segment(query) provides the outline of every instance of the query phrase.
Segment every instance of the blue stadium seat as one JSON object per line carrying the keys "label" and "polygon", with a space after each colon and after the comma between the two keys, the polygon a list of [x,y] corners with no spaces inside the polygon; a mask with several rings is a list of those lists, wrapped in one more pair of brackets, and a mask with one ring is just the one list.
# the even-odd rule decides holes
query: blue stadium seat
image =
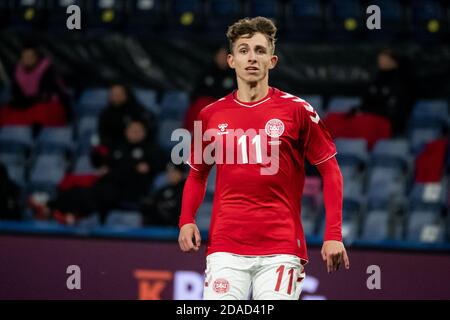
{"label": "blue stadium seat", "polygon": [[204,231],[209,230],[212,212],[212,209],[213,203],[209,201],[204,201],[201,205],[197,212],[196,219],[196,223],[200,231]]}
{"label": "blue stadium seat", "polygon": [[130,7],[126,30],[133,33],[146,34],[153,31],[154,32],[159,30],[163,27],[166,22],[167,18],[166,13],[166,7],[167,1],[163,0],[131,0],[129,5]]}
{"label": "blue stadium seat", "polygon": [[412,115],[413,118],[432,117],[447,118],[449,114],[449,103],[445,100],[435,99],[437,100],[418,100],[414,105]]}
{"label": "blue stadium seat", "polygon": [[75,164],[73,172],[75,174],[83,175],[88,174],[94,174],[96,170],[95,169],[92,165],[91,162],[90,157],[87,155],[80,155],[75,162]]}
{"label": "blue stadium seat", "polygon": [[361,31],[362,31],[366,28],[365,21],[365,12],[360,1],[356,0],[339,1],[337,0],[330,0],[330,11],[328,27],[328,38],[337,41],[342,41],[355,39]]}
{"label": "blue stadium seat", "polygon": [[101,225],[100,217],[98,213],[94,213],[80,219],[76,222],[76,226],[81,229],[90,229],[98,227]]}
{"label": "blue stadium seat", "polygon": [[420,211],[415,211],[410,214],[407,224],[407,229],[406,240],[412,241],[416,241],[426,243],[440,243],[444,241],[445,232],[444,229],[444,225],[438,216],[434,212]]}
{"label": "blue stadium seat", "polygon": [[336,96],[331,98],[328,105],[327,112],[346,112],[350,111],[353,107],[358,107],[361,103],[361,98],[357,97],[341,96]]}
{"label": "blue stadium seat", "polygon": [[414,154],[415,154],[419,153],[426,144],[437,139],[442,135],[442,131],[441,128],[435,128],[415,128],[410,131],[409,135],[409,139],[411,142],[411,149]]}
{"label": "blue stadium seat", "polygon": [[249,9],[249,16],[252,17],[261,16],[272,19],[276,21],[278,19],[279,15],[279,10],[280,10],[278,1],[276,0],[250,0],[248,1]]}
{"label": "blue stadium seat", "polygon": [[187,109],[189,105],[189,97],[185,92],[181,91],[169,91],[165,92],[162,98],[160,116],[162,119],[181,120],[183,119]]}
{"label": "blue stadium seat", "polygon": [[411,210],[420,209],[439,211],[446,203],[447,190],[444,183],[415,183],[409,195],[409,204]]}
{"label": "blue stadium seat", "polygon": [[165,120],[160,123],[159,127],[159,131],[158,135],[160,146],[164,149],[168,150],[169,149],[173,146],[179,142],[176,141],[171,141],[171,136],[173,131],[176,129],[182,128],[182,124],[181,121],[175,120]]}
{"label": "blue stadium seat", "polygon": [[90,89],[86,89],[81,95],[77,104],[75,111],[77,114],[86,115],[98,115],[102,109],[106,107],[108,103],[108,95],[109,90],[106,88],[94,88]]}
{"label": "blue stadium seat", "polygon": [[391,205],[399,205],[404,199],[406,184],[405,180],[401,171],[395,168],[389,167],[375,167],[370,169],[368,187],[368,198],[369,206],[374,209],[377,208],[386,208]]}
{"label": "blue stadium seat", "polygon": [[98,122],[98,117],[94,116],[82,116],[78,121],[76,126],[77,130],[77,137],[81,137],[87,133],[97,132]]}
{"label": "blue stadium seat", "polygon": [[407,166],[410,159],[410,146],[408,141],[404,139],[387,139],[385,140],[381,140],[376,143],[372,151],[370,162],[371,166],[396,167],[403,168]]}
{"label": "blue stadium seat", "polygon": [[203,4],[201,0],[174,0],[172,5],[170,18],[172,27],[176,31],[182,31],[184,30],[191,31],[201,26],[203,17]]}
{"label": "blue stadium seat", "polygon": [[339,161],[339,164],[344,166],[348,165],[353,166],[362,164],[366,163],[368,158],[367,141],[364,139],[354,139],[338,138],[334,140],[337,150],[337,157]]}
{"label": "blue stadium seat", "polygon": [[87,6],[89,11],[88,22],[88,27],[92,30],[105,30],[109,29],[123,26],[125,22],[126,13],[127,5],[126,0],[109,0],[105,1],[88,1]]}
{"label": "blue stadium seat", "polygon": [[288,31],[287,37],[297,38],[305,40],[313,40],[320,36],[324,30],[324,11],[320,1],[312,0],[293,0],[287,2],[286,15],[286,27]]}
{"label": "blue stadium seat", "polygon": [[77,151],[78,154],[87,154],[91,151],[92,147],[99,145],[99,135],[96,133],[91,131],[87,131],[89,132],[85,132],[82,136],[80,136],[78,140]]}
{"label": "blue stadium seat", "polygon": [[412,18],[411,21],[415,39],[426,42],[431,41],[438,40],[445,31],[444,18],[445,20],[445,11],[439,0],[412,0],[411,5]]}
{"label": "blue stadium seat", "polygon": [[66,13],[67,9],[70,5],[76,5],[80,8],[81,18],[81,28],[83,28],[83,22],[85,22],[87,17],[87,8],[85,0],[47,0],[46,11],[47,9],[47,24],[48,30],[52,32],[57,31],[67,31],[67,27],[66,25],[68,14]]}
{"label": "blue stadium seat", "polygon": [[7,170],[9,178],[19,186],[23,187],[26,184],[25,167],[23,164],[11,162],[4,163],[4,164]]}
{"label": "blue stadium seat", "polygon": [[321,117],[323,114],[323,100],[322,96],[318,95],[297,95],[301,98],[308,102],[315,110]]}
{"label": "blue stadium seat", "polygon": [[380,8],[381,16],[381,29],[376,29],[370,30],[366,33],[370,41],[371,40],[381,42],[386,41],[384,42],[395,40],[400,35],[404,32],[404,27],[403,18],[404,14],[402,5],[401,0],[373,0],[367,5],[376,5]]}
{"label": "blue stadium seat", "polygon": [[135,96],[139,103],[143,105],[146,109],[152,112],[157,114],[159,112],[159,108],[157,102],[157,93],[155,90],[139,88],[135,88],[134,91]]}
{"label": "blue stadium seat", "polygon": [[0,129],[0,143],[7,144],[11,144],[20,145],[29,148],[33,143],[32,131],[31,127],[23,126],[5,126]]}
{"label": "blue stadium seat", "polygon": [[38,156],[34,165],[32,168],[30,178],[30,182],[37,184],[44,184],[55,185],[59,183],[63,177],[65,173],[66,165],[64,157],[59,155],[51,154],[44,154]]}
{"label": "blue stadium seat", "polygon": [[141,213],[136,211],[113,210],[108,213],[105,223],[105,226],[117,228],[122,228],[120,227],[129,228],[138,228],[142,227],[143,223],[143,218]]}
{"label": "blue stadium seat", "polygon": [[11,11],[10,9],[11,17],[11,21],[13,25],[17,28],[22,28],[38,26],[44,26],[46,15],[46,0],[28,0],[26,1],[10,1]]}
{"label": "blue stadium seat", "polygon": [[302,216],[302,225],[304,233],[307,236],[311,236],[315,234],[315,219],[311,216]]}
{"label": "blue stadium seat", "polygon": [[224,30],[232,23],[236,21],[240,17],[242,17],[241,8],[241,4],[239,0],[209,0],[208,2],[209,6],[206,14],[207,18],[207,31],[211,33],[219,33],[223,34]]}
{"label": "blue stadium seat", "polygon": [[73,132],[71,127],[66,127],[62,128],[44,128],[39,135],[37,139],[37,147],[40,152],[52,153],[53,152],[59,153],[68,151],[72,151],[74,149]]}
{"label": "blue stadium seat", "polygon": [[367,241],[380,241],[388,239],[389,235],[388,225],[389,221],[389,213],[386,211],[377,210],[379,211],[371,211],[367,213],[362,227],[362,231],[360,239]]}

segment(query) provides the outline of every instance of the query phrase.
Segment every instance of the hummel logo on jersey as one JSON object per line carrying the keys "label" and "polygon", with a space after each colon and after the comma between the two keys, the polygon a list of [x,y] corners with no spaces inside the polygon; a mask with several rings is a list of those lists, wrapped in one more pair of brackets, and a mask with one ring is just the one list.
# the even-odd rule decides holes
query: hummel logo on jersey
{"label": "hummel logo on jersey", "polygon": [[218,132],[218,135],[228,134],[230,132],[226,131],[225,131],[228,126],[228,124],[226,123],[222,123],[218,125],[218,126],[220,130],[220,132]]}

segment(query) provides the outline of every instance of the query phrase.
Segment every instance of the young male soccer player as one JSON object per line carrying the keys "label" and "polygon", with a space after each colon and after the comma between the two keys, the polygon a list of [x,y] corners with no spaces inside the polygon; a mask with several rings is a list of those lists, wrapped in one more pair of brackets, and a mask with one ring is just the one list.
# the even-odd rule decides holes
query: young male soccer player
{"label": "young male soccer player", "polygon": [[[204,299],[247,299],[251,291],[254,299],[298,299],[301,291],[301,282],[305,275],[303,266],[308,260],[305,239],[300,217],[300,205],[304,182],[304,159],[315,165],[323,178],[324,198],[326,213],[326,228],[321,252],[329,273],[335,271],[342,265],[349,269],[349,260],[342,241],[342,197],[343,181],[335,156],[336,150],[331,137],[314,109],[304,100],[269,86],[267,73],[276,66],[278,57],[274,55],[276,27],[269,19],[257,17],[243,19],[230,26],[227,33],[231,52],[228,56],[228,65],[236,71],[238,89],[227,96],[206,107],[200,112],[199,119],[202,133],[212,132],[211,143],[223,142],[216,148],[215,156],[221,153],[222,161],[215,160],[217,174],[212,216],[207,247],[207,263],[204,290]],[[189,163],[191,169],[184,188],[180,221],[179,245],[183,252],[198,251],[200,246],[200,234],[195,222],[195,214],[204,198],[208,173],[213,165],[201,159],[206,153],[207,145],[203,140],[200,149],[193,147]],[[274,163],[276,168],[269,169]]]}

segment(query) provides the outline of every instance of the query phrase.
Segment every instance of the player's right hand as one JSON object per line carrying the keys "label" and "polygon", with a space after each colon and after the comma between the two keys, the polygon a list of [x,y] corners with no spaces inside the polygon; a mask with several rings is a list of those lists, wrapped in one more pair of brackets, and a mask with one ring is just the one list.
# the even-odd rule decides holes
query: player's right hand
{"label": "player's right hand", "polygon": [[199,250],[200,248],[201,240],[200,233],[198,227],[193,223],[189,223],[191,224],[186,224],[181,227],[179,236],[178,240],[180,247],[183,252],[195,252]]}

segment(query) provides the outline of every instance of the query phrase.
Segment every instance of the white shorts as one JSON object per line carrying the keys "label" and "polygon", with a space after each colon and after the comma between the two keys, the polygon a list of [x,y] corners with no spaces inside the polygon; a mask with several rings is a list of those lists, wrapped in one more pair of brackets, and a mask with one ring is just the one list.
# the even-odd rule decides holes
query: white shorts
{"label": "white shorts", "polygon": [[223,252],[216,252],[207,256],[204,288],[204,292],[203,296],[204,300],[246,300],[251,298],[254,300],[298,300],[301,292],[302,281],[305,277],[304,269],[300,262],[300,258],[294,255],[283,254],[266,256],[247,256],[239,255]]}

